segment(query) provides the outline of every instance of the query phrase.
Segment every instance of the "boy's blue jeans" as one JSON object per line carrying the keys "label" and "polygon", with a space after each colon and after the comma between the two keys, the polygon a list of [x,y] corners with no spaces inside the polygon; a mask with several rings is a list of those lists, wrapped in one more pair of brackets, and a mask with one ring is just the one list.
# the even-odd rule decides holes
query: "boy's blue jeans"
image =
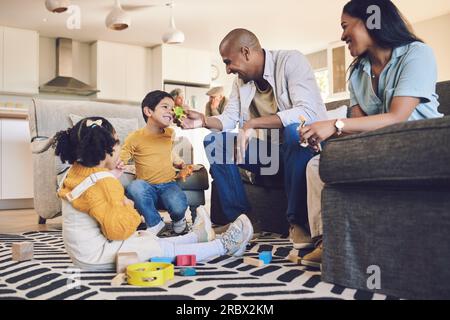
{"label": "boy's blue jeans", "polygon": [[168,211],[173,222],[179,221],[185,217],[185,213],[188,207],[187,198],[185,194],[176,182],[172,182],[160,184],[151,184],[143,180],[136,180],[127,185],[126,192],[127,197],[134,201],[135,207],[140,214],[144,216],[147,226],[152,227],[161,222],[161,217],[157,209],[158,207],[162,207]]}
{"label": "boy's blue jeans", "polygon": [[[250,211],[251,207],[248,201],[238,167],[242,168],[257,174],[261,174],[261,169],[268,166],[261,163],[259,153],[252,152],[254,160],[257,153],[257,162],[250,165],[248,161],[250,157],[248,148],[245,157],[245,164],[224,164],[226,160],[230,159],[234,150],[228,150],[230,145],[229,139],[235,139],[237,133],[225,132],[220,133],[212,133],[205,137],[204,144],[209,161],[211,165],[210,172],[216,186],[220,201],[222,211],[227,218],[231,221],[235,220],[241,213],[245,213]],[[267,150],[275,150],[279,149],[279,169],[284,171],[284,182],[288,203],[286,215],[289,223],[303,226],[307,225],[308,220],[307,207],[306,168],[309,161],[314,155],[313,151],[308,148],[301,147],[299,143],[298,124],[294,124],[280,130],[280,138],[282,138],[282,144],[275,148],[267,141],[256,140],[268,144]],[[221,159],[226,158],[217,164],[218,153],[223,153]],[[214,153],[210,154],[210,149],[216,149]]]}

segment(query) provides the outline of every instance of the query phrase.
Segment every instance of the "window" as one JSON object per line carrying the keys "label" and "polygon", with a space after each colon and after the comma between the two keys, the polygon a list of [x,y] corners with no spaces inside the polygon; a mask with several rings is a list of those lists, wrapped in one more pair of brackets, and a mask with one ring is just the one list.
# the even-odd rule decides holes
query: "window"
{"label": "window", "polygon": [[322,99],[326,100],[329,96],[330,95],[329,80],[329,73],[328,68],[323,68],[325,69],[315,70],[315,76],[321,93]]}

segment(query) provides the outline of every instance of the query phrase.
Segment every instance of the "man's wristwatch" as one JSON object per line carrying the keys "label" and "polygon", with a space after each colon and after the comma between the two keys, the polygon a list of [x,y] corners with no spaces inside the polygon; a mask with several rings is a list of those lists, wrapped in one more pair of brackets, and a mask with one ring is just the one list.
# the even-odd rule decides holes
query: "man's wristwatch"
{"label": "man's wristwatch", "polygon": [[336,129],[337,133],[337,136],[341,136],[343,132],[344,126],[345,128],[345,123],[340,119],[336,120],[336,121],[334,125]]}

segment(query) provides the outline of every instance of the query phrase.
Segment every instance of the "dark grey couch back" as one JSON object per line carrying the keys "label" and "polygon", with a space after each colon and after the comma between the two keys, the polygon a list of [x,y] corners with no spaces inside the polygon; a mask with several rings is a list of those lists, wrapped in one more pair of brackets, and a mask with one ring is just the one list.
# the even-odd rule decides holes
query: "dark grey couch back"
{"label": "dark grey couch back", "polygon": [[[436,87],[436,91],[439,96],[439,101],[440,105],[439,110],[442,113],[446,116],[450,115],[450,81],[446,81],[442,82],[438,82]],[[348,106],[350,102],[349,100],[340,100],[342,101],[337,101],[331,102],[327,104],[326,105],[327,110],[332,110],[337,108],[343,105],[347,105]]]}

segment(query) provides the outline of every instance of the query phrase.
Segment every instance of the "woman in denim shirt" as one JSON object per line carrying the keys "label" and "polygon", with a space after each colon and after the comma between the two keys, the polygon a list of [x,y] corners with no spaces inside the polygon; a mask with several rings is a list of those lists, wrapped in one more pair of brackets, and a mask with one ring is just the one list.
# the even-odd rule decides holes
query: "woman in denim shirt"
{"label": "woman in denim shirt", "polygon": [[[350,119],[342,119],[317,122],[300,129],[301,142],[308,142],[309,146],[318,151],[321,143],[332,137],[371,131],[401,122],[442,117],[438,110],[438,97],[436,93],[437,70],[435,58],[432,49],[421,41],[408,27],[408,25],[396,6],[389,0],[352,0],[344,6],[341,21],[341,25],[343,29],[342,40],[348,44],[348,49],[355,59],[350,68],[349,86],[350,96]],[[304,257],[302,263],[309,266],[321,266],[322,246],[321,192],[323,185],[318,173],[319,157],[315,157],[308,165],[307,173],[308,185],[308,215],[312,236],[316,241],[316,250]],[[378,17],[379,26],[374,25]],[[377,11],[381,14],[376,18]]]}

